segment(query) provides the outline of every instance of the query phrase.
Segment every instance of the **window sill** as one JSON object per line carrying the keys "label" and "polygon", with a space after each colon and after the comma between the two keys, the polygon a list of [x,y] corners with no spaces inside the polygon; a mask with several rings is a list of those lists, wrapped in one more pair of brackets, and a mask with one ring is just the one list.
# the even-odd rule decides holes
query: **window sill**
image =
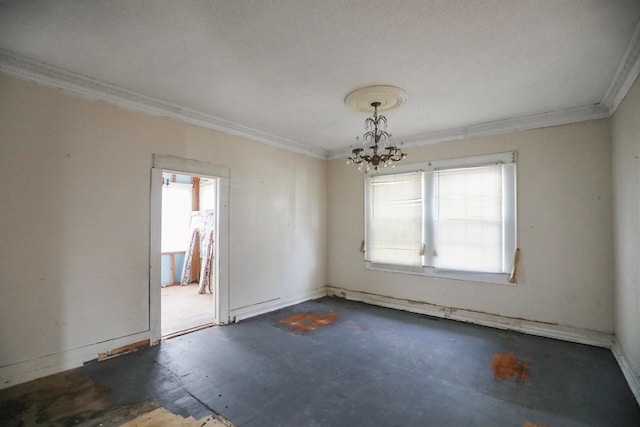
{"label": "window sill", "polygon": [[509,274],[503,273],[491,273],[469,272],[440,270],[432,267],[419,267],[389,264],[373,263],[369,261],[365,261],[365,269],[369,270],[396,273],[415,275],[433,277],[445,279],[495,284],[514,286],[517,284],[509,282]]}

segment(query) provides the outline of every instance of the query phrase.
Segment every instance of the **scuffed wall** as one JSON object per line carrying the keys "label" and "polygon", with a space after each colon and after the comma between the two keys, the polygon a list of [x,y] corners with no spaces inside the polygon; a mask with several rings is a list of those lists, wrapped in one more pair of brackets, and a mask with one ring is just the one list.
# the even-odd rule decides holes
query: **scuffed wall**
{"label": "scuffed wall", "polygon": [[210,162],[230,168],[230,309],[249,307],[263,301],[286,297],[304,297],[325,286],[326,252],[326,162],[169,119],[127,111],[108,104],[80,99],[58,91],[8,77],[0,77],[0,266],[0,371],[20,363],[149,330],[149,241],[150,175],[153,153]]}
{"label": "scuffed wall", "polygon": [[611,334],[613,330],[613,280],[610,145],[610,121],[606,119],[475,139],[437,144],[407,149],[409,163],[511,151],[518,151],[518,245],[521,251],[517,285],[513,286],[444,279],[404,274],[365,270],[360,247],[364,234],[364,188],[362,174],[342,160],[330,161],[328,173],[328,243],[329,253],[328,284],[339,288],[408,300],[412,304],[422,302],[441,306],[514,318],[530,320]]}
{"label": "scuffed wall", "polygon": [[[635,373],[635,385],[640,388],[640,334],[639,330],[640,320],[640,82],[636,81],[612,119],[613,173],[614,194],[615,278],[615,332],[617,340],[627,359]],[[640,400],[640,394],[635,396]],[[636,387],[635,393],[640,392]]]}

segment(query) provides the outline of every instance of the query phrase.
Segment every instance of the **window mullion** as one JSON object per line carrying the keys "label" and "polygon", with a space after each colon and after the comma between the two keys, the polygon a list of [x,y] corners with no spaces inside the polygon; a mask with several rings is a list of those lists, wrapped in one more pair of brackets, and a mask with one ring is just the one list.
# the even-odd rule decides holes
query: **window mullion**
{"label": "window mullion", "polygon": [[366,262],[370,260],[369,255],[371,253],[370,249],[371,245],[370,239],[371,233],[370,226],[371,228],[372,218],[373,204],[371,182],[371,178],[366,176],[365,181],[365,231],[364,229],[365,252],[364,257]]}
{"label": "window mullion", "polygon": [[434,226],[435,199],[434,188],[434,172],[423,172],[423,189],[422,193],[423,197],[423,242],[425,245],[425,249],[423,259],[423,266],[434,266],[434,260],[435,249]]}
{"label": "window mullion", "polygon": [[516,226],[516,217],[517,213],[516,200],[516,169],[514,164],[502,165],[502,176],[503,180],[502,184],[503,198],[502,196],[503,208],[503,272],[507,273],[510,272],[517,245]]}

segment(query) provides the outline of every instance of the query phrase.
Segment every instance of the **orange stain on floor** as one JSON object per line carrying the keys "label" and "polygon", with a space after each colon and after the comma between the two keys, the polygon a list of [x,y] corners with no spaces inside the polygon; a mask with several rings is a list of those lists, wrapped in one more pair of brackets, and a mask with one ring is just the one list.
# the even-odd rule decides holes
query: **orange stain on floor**
{"label": "orange stain on floor", "polygon": [[512,353],[507,352],[507,353],[493,355],[493,374],[496,379],[502,381],[515,377],[516,381],[522,382],[526,381],[529,376],[529,370],[530,362],[516,358]]}
{"label": "orange stain on floor", "polygon": [[331,313],[323,315],[317,315],[313,313],[298,313],[283,319],[279,322],[290,325],[290,330],[293,332],[300,332],[304,334],[330,324],[336,321],[338,316],[337,313]]}
{"label": "orange stain on floor", "polygon": [[524,427],[547,427],[544,425],[538,424],[530,422],[525,422],[523,426]]}

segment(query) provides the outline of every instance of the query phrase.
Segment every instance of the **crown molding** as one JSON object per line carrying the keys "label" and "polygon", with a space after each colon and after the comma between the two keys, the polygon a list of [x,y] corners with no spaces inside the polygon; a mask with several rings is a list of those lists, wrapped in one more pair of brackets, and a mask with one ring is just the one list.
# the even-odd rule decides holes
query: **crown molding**
{"label": "crown molding", "polygon": [[[640,23],[638,23],[621,62],[602,100],[597,104],[513,118],[463,127],[443,130],[402,138],[397,138],[396,142],[406,147],[413,147],[465,139],[474,138],[560,125],[603,118],[611,117],[615,112],[640,74]],[[326,158],[330,160],[348,157],[352,153],[350,148],[330,149]]]}
{"label": "crown molding", "polygon": [[[432,132],[408,137],[395,139],[396,144],[402,144],[404,148],[420,146],[473,138],[495,135],[546,127],[555,126],[609,117],[609,110],[601,104],[572,108],[556,111],[530,115],[479,124],[463,127]],[[349,148],[329,150],[328,156],[329,160],[345,158],[352,152]]]}
{"label": "crown molding", "polygon": [[601,104],[608,108],[610,115],[613,115],[640,74],[640,21],[636,28],[622,60],[610,85],[602,99]]}
{"label": "crown molding", "polygon": [[323,149],[306,145],[290,140],[279,137],[177,105],[131,91],[75,73],[29,58],[4,50],[0,49],[0,73],[64,91],[87,99],[103,101],[126,109],[174,119],[274,147],[326,160],[327,151]]}
{"label": "crown molding", "polygon": [[[257,130],[137,93],[4,50],[0,49],[0,73],[65,91],[84,98],[103,101],[131,110],[174,119],[274,147],[322,159],[332,159],[345,158],[351,153],[348,147],[330,150],[314,147],[265,133]],[[610,85],[600,103],[592,105],[518,117],[457,128],[437,131],[395,139],[405,147],[412,147],[520,131],[609,117],[615,112],[640,73],[640,24],[638,24],[624,56]]]}

